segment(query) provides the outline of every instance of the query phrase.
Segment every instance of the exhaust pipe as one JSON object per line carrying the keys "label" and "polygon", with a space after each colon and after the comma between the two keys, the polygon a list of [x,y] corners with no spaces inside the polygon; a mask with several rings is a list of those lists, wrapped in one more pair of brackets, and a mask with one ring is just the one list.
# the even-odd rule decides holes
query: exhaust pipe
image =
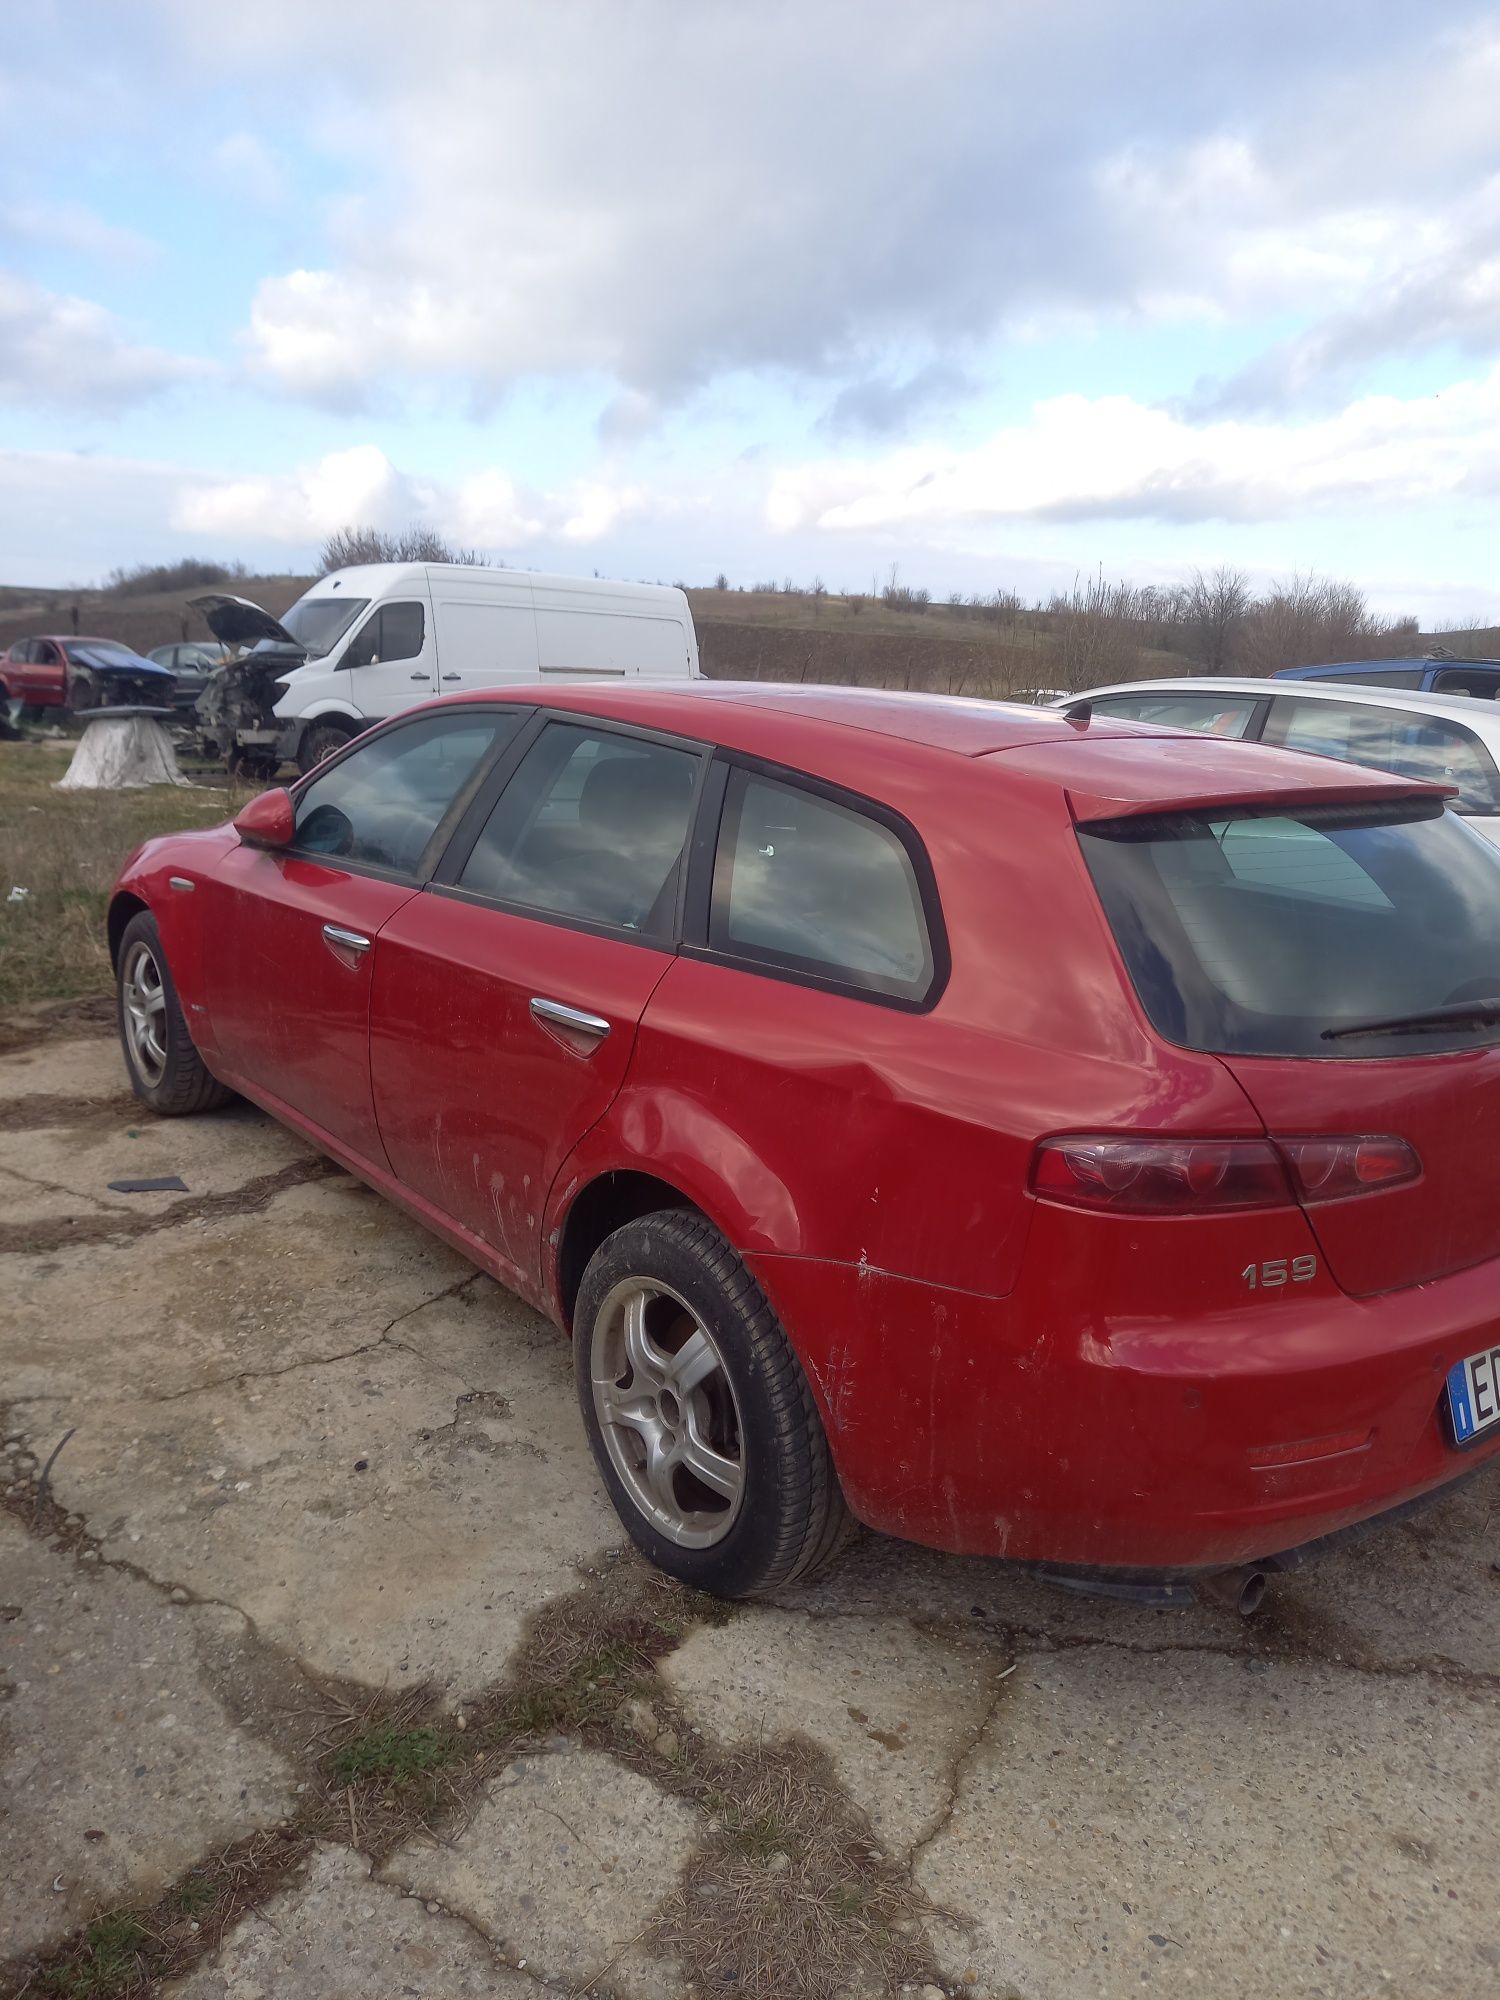
{"label": "exhaust pipe", "polygon": [[1267,1572],[1254,1567],[1244,1567],[1211,1573],[1194,1579],[1194,1587],[1199,1597],[1246,1618],[1253,1616],[1263,1602],[1268,1586]]}

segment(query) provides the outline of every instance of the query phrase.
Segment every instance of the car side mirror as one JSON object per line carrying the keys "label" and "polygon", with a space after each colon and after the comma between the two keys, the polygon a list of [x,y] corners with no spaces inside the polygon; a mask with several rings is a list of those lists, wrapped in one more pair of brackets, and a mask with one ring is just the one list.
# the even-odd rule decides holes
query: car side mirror
{"label": "car side mirror", "polygon": [[260,794],[249,802],[234,819],[234,827],[242,842],[249,846],[270,850],[281,849],[290,845],[295,831],[295,812],[289,792],[283,788],[275,788]]}

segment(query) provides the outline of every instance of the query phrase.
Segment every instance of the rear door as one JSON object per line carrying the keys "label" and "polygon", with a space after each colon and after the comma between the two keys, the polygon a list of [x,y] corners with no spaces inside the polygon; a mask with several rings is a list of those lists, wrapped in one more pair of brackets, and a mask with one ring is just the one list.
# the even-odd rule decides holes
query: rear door
{"label": "rear door", "polygon": [[526,1290],[540,1281],[539,1228],[545,1197],[563,1159],[606,1110],[622,1083],[644,1006],[673,959],[684,846],[707,753],[701,746],[590,719],[539,718],[470,810],[426,891],[402,905],[381,934],[373,997],[371,1058],[377,1119],[387,1155],[398,1178],[488,1245]]}
{"label": "rear door", "polygon": [[370,1095],[369,998],[383,928],[421,888],[429,849],[462,810],[501,737],[519,727],[521,714],[469,709],[420,717],[372,738],[324,768],[296,793],[296,839],[289,850],[272,852],[241,846],[231,850],[201,892],[210,899],[204,931],[215,940],[207,959],[207,1006],[219,1060],[236,1079],[283,1102],[341,1145],[378,1166],[385,1165]]}

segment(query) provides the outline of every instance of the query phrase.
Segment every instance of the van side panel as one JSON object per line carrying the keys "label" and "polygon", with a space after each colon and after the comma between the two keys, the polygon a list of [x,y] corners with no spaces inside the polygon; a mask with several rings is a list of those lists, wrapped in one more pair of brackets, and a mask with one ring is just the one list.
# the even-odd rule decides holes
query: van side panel
{"label": "van side panel", "polygon": [[679,618],[632,610],[594,607],[584,603],[555,602],[538,605],[536,617],[539,665],[541,673],[592,674],[607,676],[687,676],[693,669],[686,633]]}

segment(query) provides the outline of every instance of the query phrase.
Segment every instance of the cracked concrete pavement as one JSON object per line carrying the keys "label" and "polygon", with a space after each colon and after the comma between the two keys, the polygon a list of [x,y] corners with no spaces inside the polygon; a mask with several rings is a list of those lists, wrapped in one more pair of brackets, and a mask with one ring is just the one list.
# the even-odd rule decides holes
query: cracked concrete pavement
{"label": "cracked concrete pavement", "polygon": [[[1275,1587],[1266,1612],[1249,1624],[1204,1607],[1158,1611],[1071,1598],[1005,1569],[866,1538],[825,1578],[688,1634],[655,1668],[656,1764],[556,1737],[488,1774],[457,1822],[379,1854],[323,1837],[170,1988],[192,2000],[559,1991],[651,2000],[688,1992],[685,1974],[651,1949],[652,1924],[711,1829],[706,1807],[675,1781],[665,1724],[728,1748],[804,1735],[820,1747],[878,1851],[930,1899],[933,1972],[947,1991],[1038,2000],[1108,2000],[1125,1993],[1435,2000],[1500,1990],[1493,1884],[1500,1878],[1500,1604],[1494,1472],[1422,1515]],[[537,1316],[295,1139],[244,1106],[190,1121],[155,1122],[125,1093],[113,1041],[89,1034],[0,1055],[0,1382],[11,1488],[0,1524],[0,1960],[49,1951],[103,1911],[138,1909],[231,1843],[296,1818],[310,1772],[301,1738],[273,1718],[332,1684],[379,1699],[430,1685],[438,1717],[460,1719],[517,1668],[532,1615],[577,1591],[581,1567],[623,1544],[580,1433],[565,1345]],[[109,1179],[180,1173],[188,1194],[117,1195]],[[68,1430],[39,1508],[34,1477]]]}

